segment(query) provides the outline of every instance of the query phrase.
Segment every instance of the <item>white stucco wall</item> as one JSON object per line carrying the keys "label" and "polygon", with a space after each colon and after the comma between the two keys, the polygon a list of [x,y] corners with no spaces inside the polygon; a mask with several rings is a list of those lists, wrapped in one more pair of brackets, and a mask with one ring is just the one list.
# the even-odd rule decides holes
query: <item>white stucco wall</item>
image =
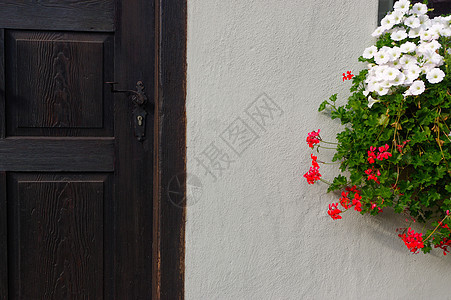
{"label": "white stucco wall", "polygon": [[[396,235],[395,228],[404,226],[403,219],[388,212],[377,217],[365,216],[352,212],[346,213],[342,220],[334,221],[326,214],[328,204],[338,200],[338,196],[325,193],[327,187],[323,184],[308,186],[302,175],[309,169],[310,151],[305,142],[307,132],[321,128],[323,138],[332,140],[339,129],[339,125],[316,111],[320,102],[337,92],[343,104],[351,83],[342,81],[342,73],[350,69],[355,75],[364,66],[356,59],[372,41],[370,34],[376,26],[377,0],[296,0],[188,0],[188,38],[187,143],[189,182],[186,233],[186,270],[185,287],[187,300],[214,299],[421,299],[433,298],[451,299],[451,259],[438,253],[431,255],[412,255]],[[281,110],[275,110],[272,121],[260,127],[245,111],[255,111],[255,105],[270,98]],[[208,155],[224,168],[222,173],[212,170],[215,180],[199,162],[209,165]],[[250,139],[233,140],[233,127],[245,128]],[[332,179],[337,167],[321,167],[324,179]],[[320,155],[325,161],[332,155],[324,151]],[[226,141],[240,154],[234,152]]]}

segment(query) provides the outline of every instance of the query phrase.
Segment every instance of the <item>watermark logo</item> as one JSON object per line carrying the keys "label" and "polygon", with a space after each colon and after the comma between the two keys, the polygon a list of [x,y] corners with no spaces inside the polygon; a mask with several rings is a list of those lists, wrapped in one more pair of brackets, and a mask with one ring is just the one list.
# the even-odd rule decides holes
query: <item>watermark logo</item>
{"label": "watermark logo", "polygon": [[170,180],[168,188],[168,195],[170,200],[175,206],[184,207],[187,203],[187,198],[189,198],[189,205],[191,206],[199,202],[203,193],[203,182],[211,182],[216,183],[243,155],[267,130],[270,127],[275,124],[284,113],[280,106],[266,94],[264,93],[255,98],[245,109],[243,113],[235,117],[231,123],[220,133],[218,138],[212,141],[199,153],[194,157],[198,171],[197,175],[187,173],[186,184],[183,183],[184,174],[179,174],[175,176]]}
{"label": "watermark logo", "polygon": [[184,173],[179,173],[171,178],[168,185],[168,197],[172,204],[178,207],[183,207],[188,206],[187,198],[191,199],[189,205],[194,205],[200,200],[203,193],[203,185],[199,177],[193,174],[187,173],[186,176],[186,181],[184,181]]}

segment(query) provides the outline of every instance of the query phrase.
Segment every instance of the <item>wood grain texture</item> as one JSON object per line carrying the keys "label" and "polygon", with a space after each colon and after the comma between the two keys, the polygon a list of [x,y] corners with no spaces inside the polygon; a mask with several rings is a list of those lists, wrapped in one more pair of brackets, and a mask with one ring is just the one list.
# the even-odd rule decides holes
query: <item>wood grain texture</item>
{"label": "wood grain texture", "polygon": [[13,294],[17,299],[103,299],[104,260],[103,256],[104,250],[104,203],[105,199],[104,191],[107,179],[106,175],[92,175],[88,176],[78,175],[33,175],[13,174],[10,181],[9,192],[10,201],[8,204],[10,213],[10,234],[15,237],[10,244],[10,277]]}
{"label": "wood grain texture", "polygon": [[9,138],[5,139],[0,139],[0,171],[82,171],[89,172],[95,171],[99,172],[104,171],[114,171],[114,139],[110,138],[97,139],[79,138],[68,139],[58,138],[51,139],[45,138]]}
{"label": "wood grain texture", "polygon": [[[158,74],[157,121],[155,127],[158,147],[157,156],[155,203],[155,222],[159,227],[155,239],[159,249],[154,249],[154,256],[159,259],[154,268],[158,272],[157,283],[157,299],[184,299],[184,267],[185,245],[185,217],[186,213],[185,202],[181,203],[181,207],[173,205],[169,198],[168,188],[171,180],[176,176],[182,181],[182,186],[186,186],[186,111],[185,107],[186,95],[186,35],[187,25],[186,0],[159,1],[159,26]],[[182,198],[186,199],[186,189]]]}
{"label": "wood grain texture", "polygon": [[2,0],[0,12],[0,28],[30,29],[45,30],[54,30],[56,27],[60,30],[83,31],[114,31],[114,0],[86,0],[82,1],[76,0],[66,0],[62,1],[56,0],[24,1],[10,0]]}
{"label": "wood grain texture", "polygon": [[4,48],[5,50],[4,35],[4,29],[0,29],[0,138],[4,138],[6,134],[6,117],[5,96],[5,53]]}
{"label": "wood grain texture", "polygon": [[[149,299],[152,294],[152,246],[153,226],[152,221],[153,215],[153,156],[154,152],[153,135],[154,111],[150,103],[145,108],[148,113],[146,120],[146,136],[144,142],[138,142],[134,134],[131,115],[134,106],[127,100],[125,95],[115,93],[115,117],[116,157],[122,158],[116,162],[115,181],[119,183],[115,189],[117,200],[115,217],[117,221],[115,267],[115,299]],[[155,25],[154,10],[155,1],[135,0],[131,1],[117,1],[118,29],[115,34],[115,81],[119,82],[118,87],[122,89],[130,89],[135,87],[138,80],[143,82],[151,103],[154,97],[155,59],[154,51],[155,47]],[[126,198],[128,201],[119,201]]]}
{"label": "wood grain texture", "polygon": [[6,300],[8,295],[8,261],[7,238],[7,197],[6,189],[7,191],[6,178],[6,172],[0,172],[0,271],[0,300]]}
{"label": "wood grain texture", "polygon": [[40,135],[77,136],[89,134],[104,135],[112,135],[112,99],[109,92],[105,95],[105,89],[104,78],[112,79],[112,40],[110,35],[51,32],[7,31],[7,50],[8,60],[6,68],[7,79],[9,83],[6,94],[6,105],[8,109],[8,135]]}

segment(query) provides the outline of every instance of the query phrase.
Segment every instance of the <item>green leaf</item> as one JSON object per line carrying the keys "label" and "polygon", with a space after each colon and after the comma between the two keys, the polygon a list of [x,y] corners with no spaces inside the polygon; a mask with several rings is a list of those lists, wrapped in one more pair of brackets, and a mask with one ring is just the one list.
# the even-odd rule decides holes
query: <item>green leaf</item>
{"label": "green leaf", "polygon": [[327,100],[326,100],[322,102],[319,107],[318,110],[320,112],[324,110],[325,110],[325,109],[328,104]]}

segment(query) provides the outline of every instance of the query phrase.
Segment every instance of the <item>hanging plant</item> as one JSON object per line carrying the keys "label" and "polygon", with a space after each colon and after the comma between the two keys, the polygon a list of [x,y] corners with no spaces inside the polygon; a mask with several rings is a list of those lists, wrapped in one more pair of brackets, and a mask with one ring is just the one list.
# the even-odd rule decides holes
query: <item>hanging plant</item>
{"label": "hanging plant", "polygon": [[[412,5],[406,0],[399,0],[394,5],[394,10],[386,15],[372,35],[377,38],[376,44],[365,49],[359,61],[367,63],[367,68],[352,78],[351,94],[345,106],[337,106],[337,93],[319,105],[319,111],[327,111],[332,119],[339,119],[345,130],[337,134],[336,150],[333,159],[348,176],[340,174],[329,183],[328,192],[339,191],[341,195],[337,202],[329,205],[328,213],[333,220],[341,219],[344,212],[349,210],[377,216],[385,207],[392,207],[396,213],[408,214],[413,222],[426,223],[423,232],[415,232],[410,225],[398,230],[398,235],[412,253],[429,252],[433,248],[441,248],[445,256],[451,247],[451,147],[451,16],[442,16],[431,19],[427,16],[428,6],[420,3]],[[318,181],[328,182],[321,178],[319,158],[312,154],[312,166],[304,176],[310,185]],[[311,149],[329,148],[323,144],[333,144],[322,139],[319,130],[308,133],[307,142]]]}

